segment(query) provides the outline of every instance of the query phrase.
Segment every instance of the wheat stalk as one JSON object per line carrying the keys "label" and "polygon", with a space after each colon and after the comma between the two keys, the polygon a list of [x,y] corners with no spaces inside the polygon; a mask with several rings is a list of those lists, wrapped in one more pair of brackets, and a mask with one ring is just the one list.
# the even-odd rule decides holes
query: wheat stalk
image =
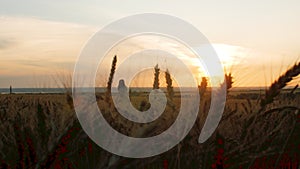
{"label": "wheat stalk", "polygon": [[167,69],[165,73],[165,76],[167,85],[168,101],[168,106],[169,104],[173,111],[177,110],[176,109],[176,107],[173,101],[174,93],[174,91],[172,79],[168,69]]}
{"label": "wheat stalk", "polygon": [[172,87],[173,83],[172,85],[172,79],[168,69],[167,69],[165,73],[165,76],[167,85],[167,89],[168,95],[170,100],[173,101],[174,94],[173,85]]}
{"label": "wheat stalk", "polygon": [[226,86],[227,91],[232,88],[232,84],[235,82],[233,82],[233,78],[230,72],[229,74],[225,74]]}
{"label": "wheat stalk", "polygon": [[250,129],[255,129],[255,127],[253,127],[256,123],[258,119],[260,119],[264,118],[264,115],[274,111],[280,110],[282,109],[272,109],[268,111],[265,111],[267,105],[273,102],[275,97],[280,94],[281,89],[283,89],[289,82],[293,80],[293,78],[299,75],[300,73],[300,62],[291,67],[287,71],[271,84],[271,85],[266,91],[264,98],[261,100],[260,105],[261,106],[257,113],[252,114],[248,117],[247,121],[249,122],[245,123],[244,129],[246,134],[243,139],[244,145],[242,146],[247,146],[245,145],[250,143],[249,142],[253,141],[253,140],[249,138],[253,137],[251,133],[254,133],[252,132],[246,131]]}
{"label": "wheat stalk", "polygon": [[109,79],[107,83],[107,89],[106,93],[105,97],[106,95],[105,99],[107,103],[109,102],[111,95],[111,89],[114,75],[116,67],[117,60],[117,56],[115,55],[112,62],[110,74]]}
{"label": "wheat stalk", "polygon": [[294,65],[293,67],[289,69],[275,81],[272,83],[270,87],[266,90],[265,97],[260,101],[261,108],[263,108],[267,105],[273,102],[275,97],[280,94],[281,89],[285,87],[292,79],[300,74],[300,61],[299,63]]}
{"label": "wheat stalk", "polygon": [[157,64],[154,69],[155,70],[154,77],[153,89],[159,89],[159,76],[160,70]]}
{"label": "wheat stalk", "polygon": [[207,78],[206,77],[202,77],[202,78],[200,86],[198,86],[200,94],[201,99],[204,94],[207,88],[208,83],[207,82]]}

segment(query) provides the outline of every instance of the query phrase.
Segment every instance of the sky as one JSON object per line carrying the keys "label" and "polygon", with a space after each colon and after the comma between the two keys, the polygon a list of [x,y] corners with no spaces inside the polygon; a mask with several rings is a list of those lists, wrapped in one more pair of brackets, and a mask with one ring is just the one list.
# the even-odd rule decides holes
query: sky
{"label": "sky", "polygon": [[[242,1],[230,0],[221,2],[216,0],[205,1],[201,0],[193,1],[161,0],[153,0],[148,2],[135,0],[120,1],[114,0],[107,1],[95,0],[79,0],[75,1],[67,0],[28,0],[24,1],[10,0],[0,0],[0,88],[5,88],[10,86],[17,87],[52,87],[56,83],[52,79],[63,72],[72,72],[77,58],[81,50],[92,35],[108,24],[123,17],[146,12],[163,13],[178,17],[193,25],[206,36],[213,45],[223,65],[226,72],[231,72],[235,80],[234,87],[261,86],[268,85],[300,58],[300,1],[296,0],[281,1],[277,0],[260,0]],[[296,79],[289,85],[295,85],[299,83],[300,79]]]}

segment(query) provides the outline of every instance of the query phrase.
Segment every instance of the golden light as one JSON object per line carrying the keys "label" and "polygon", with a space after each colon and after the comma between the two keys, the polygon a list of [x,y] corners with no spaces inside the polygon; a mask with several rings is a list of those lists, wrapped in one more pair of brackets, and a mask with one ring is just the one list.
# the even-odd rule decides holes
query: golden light
{"label": "golden light", "polygon": [[241,60],[241,58],[243,54],[242,51],[244,49],[238,46],[229,45],[225,44],[214,44],[212,45],[216,52],[223,66],[223,68],[230,68],[234,65],[238,64]]}

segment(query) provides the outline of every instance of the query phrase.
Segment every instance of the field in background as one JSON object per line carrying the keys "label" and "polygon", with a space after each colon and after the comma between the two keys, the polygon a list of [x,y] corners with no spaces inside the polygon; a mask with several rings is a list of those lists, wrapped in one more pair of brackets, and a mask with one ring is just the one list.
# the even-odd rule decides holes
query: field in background
{"label": "field in background", "polygon": [[[229,92],[224,113],[221,121],[213,136],[203,144],[198,144],[198,138],[209,109],[210,99],[210,94],[207,90],[201,99],[197,121],[188,135],[181,143],[165,153],[158,156],[142,159],[131,159],[116,156],[102,149],[92,142],[83,131],[77,120],[71,99],[68,94],[0,94],[0,132],[0,156],[1,168],[131,168],[156,168],[190,168],[268,168],[298,168],[300,164],[300,111],[300,91],[290,92],[290,90],[283,90],[279,96],[260,113],[260,101],[262,93],[258,90],[254,91],[246,90],[234,90]],[[159,134],[170,126],[177,117],[180,100],[179,93],[175,93],[174,102],[176,109],[168,104],[163,116],[153,123],[144,125],[131,124],[119,115],[113,106],[109,106],[105,101],[104,93],[98,93],[97,98],[98,104],[106,119],[115,129],[124,134],[132,136],[147,137]],[[149,107],[147,93],[131,92],[131,102],[137,109],[144,111]]]}

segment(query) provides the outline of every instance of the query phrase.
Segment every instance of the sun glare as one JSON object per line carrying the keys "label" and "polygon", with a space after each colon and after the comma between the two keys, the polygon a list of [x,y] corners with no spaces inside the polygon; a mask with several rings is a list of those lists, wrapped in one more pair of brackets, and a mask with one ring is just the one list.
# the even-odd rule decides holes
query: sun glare
{"label": "sun glare", "polygon": [[240,55],[241,47],[237,46],[235,46],[224,44],[213,44],[213,48],[214,48],[221,62],[224,69],[229,68],[230,68],[234,65],[239,64],[237,63],[241,60],[237,58],[239,58],[244,57]]}

